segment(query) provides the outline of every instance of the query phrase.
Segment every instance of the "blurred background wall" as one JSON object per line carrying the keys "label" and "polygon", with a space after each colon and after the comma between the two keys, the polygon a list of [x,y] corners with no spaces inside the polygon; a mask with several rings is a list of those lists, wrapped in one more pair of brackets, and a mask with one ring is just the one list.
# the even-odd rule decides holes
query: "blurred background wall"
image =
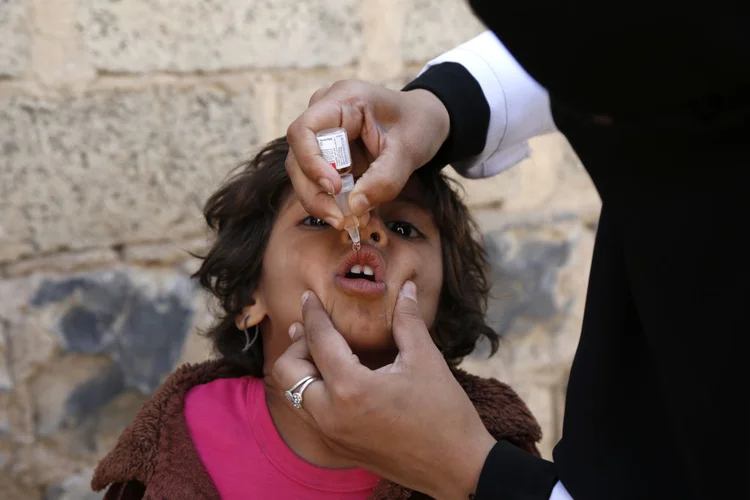
{"label": "blurred background wall", "polygon": [[[66,499],[99,498],[87,492],[92,466],[109,448],[140,405],[177,364],[205,359],[210,352],[195,330],[210,323],[205,298],[188,277],[197,264],[186,252],[203,248],[206,238],[200,212],[206,196],[238,161],[249,157],[262,143],[283,134],[317,88],[345,78],[361,78],[397,89],[410,80],[426,61],[483,30],[461,0],[417,1],[379,0],[0,0],[0,499]],[[543,452],[548,458],[559,435],[567,374],[578,337],[599,200],[577,158],[561,136],[554,134],[533,140],[533,157],[491,180],[464,182],[468,199],[484,229],[496,284],[489,314],[494,325],[505,337],[500,353],[488,360],[483,345],[465,363],[466,369],[510,382],[525,398],[544,428]]]}

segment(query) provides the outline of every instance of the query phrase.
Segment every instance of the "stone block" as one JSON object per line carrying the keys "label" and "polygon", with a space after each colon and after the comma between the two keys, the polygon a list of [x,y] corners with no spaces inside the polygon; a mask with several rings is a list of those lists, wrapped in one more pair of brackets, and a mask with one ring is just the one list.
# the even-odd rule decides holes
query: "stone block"
{"label": "stone block", "polygon": [[124,389],[124,376],[115,363],[105,357],[77,355],[67,355],[49,365],[33,381],[31,385],[32,395],[37,416],[37,435],[42,436],[49,436],[61,429],[75,427],[89,414],[104,406]]}
{"label": "stone block", "polygon": [[404,62],[400,57],[394,57],[394,53],[399,55],[401,47],[401,37],[405,12],[409,8],[410,2],[404,2],[400,0],[369,0],[362,3],[362,16],[368,21],[363,25],[365,42],[358,68],[358,78],[367,81],[377,81],[396,78],[403,72]]}
{"label": "stone block", "polygon": [[196,253],[200,254],[206,251],[207,245],[207,240],[203,238],[199,238],[194,240],[162,243],[135,245],[128,245],[122,250],[123,259],[128,263],[144,265],[162,265],[169,264],[171,265],[183,263],[188,260],[196,260],[190,253]]}
{"label": "stone block", "polygon": [[189,2],[182,0],[131,0],[127,2],[103,2],[96,0],[81,0],[79,22],[89,59],[100,70],[112,72],[187,71],[213,71],[241,68],[293,68],[346,65],[356,61],[362,49],[362,23],[358,0],[226,0],[219,2]]}
{"label": "stone block", "polygon": [[143,271],[128,268],[43,280],[30,302],[36,314],[44,319],[46,326],[60,338],[65,349],[72,352],[92,354],[107,354],[116,360],[124,375],[125,384],[146,393],[152,392],[172,369],[180,358],[185,338],[191,327],[197,285],[186,275],[170,271]]}
{"label": "stone block", "polygon": [[[4,391],[0,393],[0,437],[9,435],[11,427],[10,422],[11,417],[10,412],[10,405],[12,398],[10,391]],[[0,465],[0,469],[4,468]]]}
{"label": "stone block", "polygon": [[537,445],[543,458],[548,460],[552,460],[552,451],[555,445],[560,438],[558,427],[558,418],[551,389],[546,386],[532,384],[527,386],[519,385],[515,386],[516,390],[527,405],[539,424],[542,430],[542,439]]}
{"label": "stone block", "polygon": [[[6,469],[11,463],[13,459],[15,446],[10,440],[0,437],[0,470]],[[0,436],[3,434],[0,432]]]}
{"label": "stone block", "polygon": [[[10,242],[10,241],[5,244],[0,246],[0,264],[33,254],[35,250],[33,245],[29,242]],[[0,226],[0,240],[5,240],[9,236],[5,231],[1,224]],[[2,207],[2,211],[10,210],[6,207]]]}
{"label": "stone block", "polygon": [[87,470],[77,474],[68,477],[63,481],[47,490],[44,500],[99,500],[103,498],[103,493],[92,492],[90,484],[93,474],[93,469],[87,469]]}
{"label": "stone block", "polygon": [[25,384],[17,384],[12,392],[6,392],[0,393],[0,436],[7,436],[9,440],[16,443],[28,444],[34,441],[35,436],[34,412],[32,399],[29,387]]}
{"label": "stone block", "polygon": [[404,18],[401,52],[402,58],[408,62],[425,62],[456,46],[472,38],[486,29],[473,13],[466,1],[454,0],[414,0],[406,3],[406,14]]}
{"label": "stone block", "polygon": [[13,382],[10,371],[10,358],[11,358],[8,346],[8,323],[0,321],[0,393],[7,392],[13,388]]}
{"label": "stone block", "polygon": [[191,237],[203,230],[201,209],[208,195],[241,159],[245,159],[254,146],[256,128],[251,118],[253,99],[252,83],[243,92],[235,93],[208,87],[152,87],[140,91],[116,89],[94,91],[72,97],[47,100],[4,95],[0,99],[0,190],[0,248],[10,245],[31,245],[37,253],[65,249],[100,248],[131,241],[147,242]]}
{"label": "stone block", "polygon": [[101,411],[96,419],[96,425],[94,433],[95,445],[96,451],[100,454],[106,453],[113,449],[120,435],[128,424],[133,420],[139,410],[146,400],[146,397],[134,391],[126,391],[114,399],[105,407]]}
{"label": "stone block", "polygon": [[34,485],[42,491],[60,484],[70,477],[77,475],[93,466],[93,457],[72,453],[67,449],[48,439],[43,439],[31,445],[23,447],[18,450],[15,462],[10,470],[21,483]]}
{"label": "stone block", "polygon": [[10,323],[15,323],[20,321],[24,318],[27,311],[29,302],[39,284],[40,279],[39,276],[31,275],[25,277],[0,280],[0,321],[6,321]]}
{"label": "stone block", "polygon": [[88,84],[97,76],[94,68],[89,65],[83,49],[82,38],[77,28],[78,0],[56,0],[52,2],[45,0],[26,0],[33,14],[33,34],[30,55],[34,79],[48,88],[81,88]]}
{"label": "stone block", "polygon": [[[588,221],[598,218],[601,202],[593,183],[580,160],[564,136],[559,133],[552,133],[534,138],[530,142],[532,154],[529,160],[512,168],[519,175],[518,184],[510,195],[506,197],[505,210],[519,212],[533,210],[541,210],[576,213]],[[501,174],[498,179],[505,175]]]}
{"label": "stone block", "polygon": [[295,75],[280,80],[277,86],[278,98],[278,120],[269,139],[285,135],[288,127],[299,115],[307,109],[309,101],[314,92],[320,88],[328,87],[337,81],[355,78],[356,74],[353,70],[343,69],[331,72],[310,74],[301,76]]}
{"label": "stone block", "polygon": [[76,272],[90,268],[101,267],[114,264],[118,261],[118,256],[116,252],[107,248],[91,249],[78,252],[70,252],[20,260],[11,263],[7,266],[6,271],[9,276],[27,275],[33,272],[46,272],[65,273]]}
{"label": "stone block", "polygon": [[537,137],[530,141],[532,152],[530,157],[496,176],[485,179],[463,179],[450,167],[445,170],[452,177],[458,179],[466,193],[466,203],[473,208],[501,207],[506,212],[546,211],[551,213],[556,211],[576,213],[588,221],[596,220],[601,204],[598,194],[591,180],[576,154],[562,134],[553,133]]}
{"label": "stone block", "polygon": [[491,279],[493,286],[487,314],[489,323],[502,337],[498,354],[488,359],[488,346],[481,343],[465,363],[473,369],[487,370],[483,374],[498,377],[507,381],[533,379],[536,384],[552,385],[558,384],[563,373],[570,366],[580,332],[588,271],[594,237],[577,216],[563,214],[553,218],[543,215],[536,218],[530,216],[516,217],[496,211],[480,211],[475,214],[485,232],[485,244],[492,268]]}
{"label": "stone block", "polygon": [[[522,334],[542,322],[547,322],[567,313],[574,297],[559,295],[558,278],[561,269],[568,264],[582,229],[579,222],[574,218],[565,223],[538,225],[534,224],[514,223],[487,231],[484,238],[485,246],[492,266],[491,279],[494,284],[488,314],[499,333],[506,335],[513,334]],[[501,218],[502,214],[498,213],[494,217]],[[489,213],[484,213],[485,219]]]}
{"label": "stone block", "polygon": [[93,275],[83,275],[43,281],[31,301],[33,307],[42,309],[41,316],[50,321],[49,327],[61,339],[66,350],[74,352],[92,354],[110,352],[118,339],[120,316],[126,310],[132,291],[132,283],[124,273],[107,271]]}
{"label": "stone block", "polygon": [[[270,140],[285,135],[288,127],[296,118],[307,109],[310,98],[316,90],[330,86],[337,81],[351,79],[363,79],[354,69],[344,68],[325,72],[313,72],[312,74],[296,75],[286,78],[281,78],[276,85],[278,105],[278,116],[273,126],[266,129],[269,135],[263,140]],[[366,80],[393,90],[397,90],[403,87],[409,81],[406,77],[400,78],[380,78],[373,77]]]}
{"label": "stone block", "polygon": [[511,385],[527,403],[542,427],[544,437],[538,448],[547,459],[551,458],[552,449],[560,437],[564,406],[564,393],[571,364],[579,338],[594,237],[581,218],[573,214],[559,214],[551,217],[548,213],[512,214],[497,211],[483,210],[475,213],[485,233],[485,241],[492,268],[493,289],[488,312],[489,322],[503,335],[497,355],[487,359],[487,346],[482,345],[462,362],[462,367],[481,376],[494,377]]}
{"label": "stone block", "polygon": [[28,8],[29,2],[25,0],[0,0],[0,7],[0,61],[0,76],[20,76],[26,68],[28,62],[30,22]]}
{"label": "stone block", "polygon": [[18,382],[26,381],[35,373],[38,368],[49,362],[59,347],[58,339],[46,328],[40,318],[32,316],[26,316],[20,321],[9,325],[8,329],[9,353],[9,360],[13,367],[14,378]]}
{"label": "stone block", "polygon": [[0,498],[7,500],[43,500],[42,492],[37,488],[22,483],[11,473],[0,471]]}
{"label": "stone block", "polygon": [[192,312],[179,295],[160,295],[152,298],[139,294],[132,298],[132,312],[128,314],[122,328],[116,355],[125,373],[128,386],[136,388],[145,393],[153,392],[161,382],[163,377],[171,372],[181,355],[185,337],[190,328]]}

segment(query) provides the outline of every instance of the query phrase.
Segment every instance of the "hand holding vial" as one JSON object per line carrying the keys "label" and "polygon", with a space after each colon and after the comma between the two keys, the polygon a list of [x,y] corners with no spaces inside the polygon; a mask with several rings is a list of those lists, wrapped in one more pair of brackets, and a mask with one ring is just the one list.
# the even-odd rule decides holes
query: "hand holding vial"
{"label": "hand holding vial", "polygon": [[352,241],[352,246],[355,251],[359,251],[361,247],[359,228],[359,219],[352,214],[349,204],[349,193],[353,190],[355,183],[354,177],[351,172],[353,164],[346,130],[342,128],[322,130],[316,134],[321,153],[327,162],[336,169],[341,177],[342,187],[339,193],[332,194],[344,217],[344,227]]}

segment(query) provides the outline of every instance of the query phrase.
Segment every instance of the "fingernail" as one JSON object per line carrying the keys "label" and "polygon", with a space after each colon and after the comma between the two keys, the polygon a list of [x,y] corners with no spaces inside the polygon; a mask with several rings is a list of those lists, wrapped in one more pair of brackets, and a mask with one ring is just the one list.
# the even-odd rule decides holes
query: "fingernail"
{"label": "fingernail", "polygon": [[353,213],[358,214],[362,214],[369,209],[369,202],[367,198],[364,194],[359,193],[359,194],[354,195],[350,201],[350,207]]}
{"label": "fingernail", "polygon": [[332,182],[328,179],[324,177],[319,180],[319,185],[324,189],[326,193],[330,194],[334,194],[334,188]]}
{"label": "fingernail", "polygon": [[310,291],[305,291],[302,295],[301,299],[302,305],[303,307],[309,298],[311,293]]}
{"label": "fingernail", "polygon": [[410,281],[406,281],[403,285],[400,291],[400,295],[415,301],[417,300],[416,292],[417,293],[415,284]]}
{"label": "fingernail", "polygon": [[333,227],[338,228],[339,226],[339,219],[334,217],[329,217],[324,219],[326,223]]}
{"label": "fingernail", "polygon": [[297,330],[297,326],[296,323],[291,325],[288,332],[291,339],[293,339]]}

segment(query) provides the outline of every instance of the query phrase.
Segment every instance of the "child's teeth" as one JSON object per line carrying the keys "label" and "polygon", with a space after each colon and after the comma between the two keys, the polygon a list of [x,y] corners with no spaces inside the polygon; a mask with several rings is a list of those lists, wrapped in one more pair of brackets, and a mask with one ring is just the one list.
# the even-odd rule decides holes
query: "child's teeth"
{"label": "child's teeth", "polygon": [[362,266],[360,265],[355,265],[351,267],[350,272],[353,274],[361,274],[362,272]]}
{"label": "child's teeth", "polygon": [[369,266],[365,265],[363,269],[363,273],[368,276],[373,276],[374,274],[373,269]]}

